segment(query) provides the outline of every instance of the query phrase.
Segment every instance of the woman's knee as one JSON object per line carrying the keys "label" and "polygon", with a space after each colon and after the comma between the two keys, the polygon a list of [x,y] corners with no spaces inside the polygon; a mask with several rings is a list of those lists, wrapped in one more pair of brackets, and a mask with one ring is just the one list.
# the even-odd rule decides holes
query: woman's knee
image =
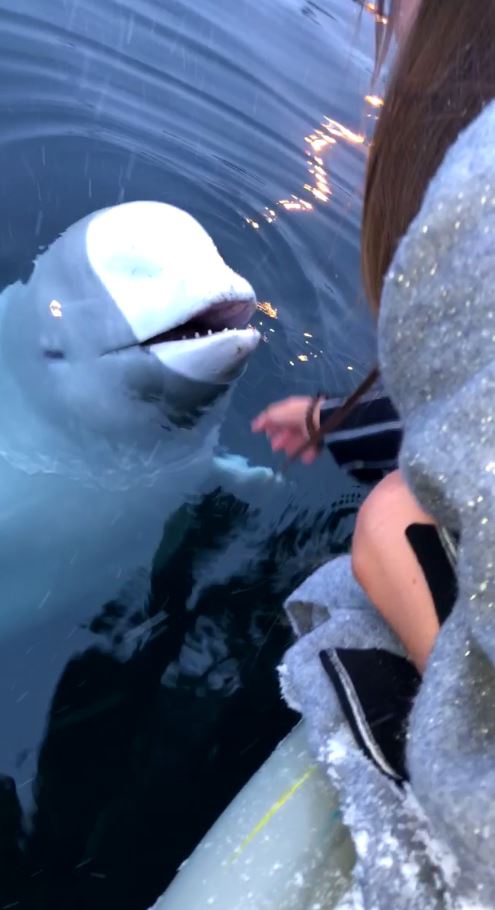
{"label": "woman's knee", "polygon": [[351,562],[353,575],[362,588],[366,591],[368,580],[376,563],[376,555],[374,551],[377,546],[376,536],[373,532],[374,524],[374,515],[373,504],[368,505],[366,500],[358,514],[353,534],[351,552]]}
{"label": "woman's knee", "polygon": [[434,524],[433,519],[420,507],[400,475],[399,471],[395,471],[378,484],[363,503],[358,514],[353,538],[351,554],[353,573],[359,583],[366,588],[371,574],[376,575],[380,570],[380,563],[388,564],[393,557],[393,550],[399,541],[403,541],[406,529],[410,525],[415,523]]}

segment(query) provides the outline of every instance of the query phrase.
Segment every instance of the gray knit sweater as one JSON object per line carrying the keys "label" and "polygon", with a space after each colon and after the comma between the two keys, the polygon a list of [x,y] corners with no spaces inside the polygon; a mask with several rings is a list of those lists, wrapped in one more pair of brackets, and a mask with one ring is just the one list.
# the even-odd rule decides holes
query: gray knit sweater
{"label": "gray knit sweater", "polygon": [[[347,556],[323,567],[288,600],[287,608],[299,640],[287,655],[281,675],[286,700],[306,717],[310,743],[337,785],[358,852],[355,880],[359,899],[367,910],[438,910],[451,907],[495,908],[495,106],[494,102],[457,138],[428,189],[420,212],[400,244],[385,283],[379,323],[380,362],[385,385],[404,423],[400,466],[418,500],[438,521],[459,532],[458,599],[451,617],[443,627],[430,660],[410,720],[408,755],[411,786],[400,792],[353,746],[333,692],[318,662],[318,651],[327,646],[386,647],[400,654],[400,645],[371,607],[352,578]],[[346,749],[331,748],[334,737],[344,737]]]}

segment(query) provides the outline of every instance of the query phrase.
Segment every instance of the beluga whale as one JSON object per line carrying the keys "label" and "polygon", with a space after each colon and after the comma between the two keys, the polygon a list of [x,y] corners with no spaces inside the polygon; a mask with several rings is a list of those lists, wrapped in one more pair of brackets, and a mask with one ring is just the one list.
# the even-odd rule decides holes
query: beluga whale
{"label": "beluga whale", "polygon": [[89,622],[104,604],[116,598],[137,572],[146,581],[167,520],[189,497],[233,479],[241,489],[264,474],[238,458],[216,457],[219,428],[232,383],[240,375],[261,337],[250,323],[257,301],[251,285],[226,265],[206,231],[188,214],[162,202],[138,201],[104,209],[74,224],[38,257],[28,282],[11,285],[0,296],[0,497],[1,531],[0,560],[0,717],[4,732],[0,771],[11,774],[18,750],[34,746],[34,725],[42,725],[48,699],[69,654],[90,644]]}

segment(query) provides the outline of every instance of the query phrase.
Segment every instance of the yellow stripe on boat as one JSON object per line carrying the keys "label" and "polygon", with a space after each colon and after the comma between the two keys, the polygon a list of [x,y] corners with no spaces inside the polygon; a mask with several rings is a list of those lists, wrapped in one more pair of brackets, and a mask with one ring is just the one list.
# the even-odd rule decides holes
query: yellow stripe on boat
{"label": "yellow stripe on boat", "polygon": [[236,862],[244,850],[265,827],[270,821],[288,802],[294,795],[306,782],[316,770],[316,766],[311,766],[301,777],[297,779],[291,787],[287,789],[265,814],[263,817],[255,826],[240,845],[236,849],[230,860],[232,863]]}

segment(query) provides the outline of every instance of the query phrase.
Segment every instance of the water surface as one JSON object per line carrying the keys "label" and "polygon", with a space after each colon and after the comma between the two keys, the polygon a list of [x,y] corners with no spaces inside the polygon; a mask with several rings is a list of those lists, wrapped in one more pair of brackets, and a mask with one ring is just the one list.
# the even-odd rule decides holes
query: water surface
{"label": "water surface", "polygon": [[[137,199],[158,199],[186,209],[203,223],[230,264],[253,283],[262,306],[256,319],[265,339],[238,385],[221,435],[224,448],[277,468],[264,440],[249,433],[249,421],[265,404],[283,395],[313,393],[319,388],[343,395],[366,373],[373,356],[373,328],[359,289],[358,234],[367,133],[373,125],[374,109],[364,100],[370,85],[373,17],[348,0],[263,0],[165,0],[45,0],[0,0],[0,287],[29,275],[35,255],[79,217],[105,206]],[[45,714],[43,741],[28,740],[11,762],[8,746],[16,731],[2,728],[0,771],[12,777],[26,814],[22,855],[10,852],[18,822],[11,782],[6,779],[1,799],[0,856],[4,853],[0,906],[144,909],[163,891],[178,865],[296,719],[280,704],[275,668],[290,637],[280,609],[285,592],[319,560],[346,547],[356,502],[349,483],[326,458],[310,472],[294,467],[283,490],[254,513],[221,491],[199,503],[185,503],[170,533],[179,541],[172,567],[157,560],[151,591],[152,634],[132,639],[133,621],[121,604],[104,605],[91,624],[94,648],[83,647],[82,631],[74,634],[74,651]],[[20,634],[4,659],[2,685],[19,700],[18,718],[29,719],[36,677],[18,679],[15,668],[25,664],[29,641]],[[47,623],[40,636],[46,661],[55,630]],[[122,640],[138,642],[123,657]]]}

